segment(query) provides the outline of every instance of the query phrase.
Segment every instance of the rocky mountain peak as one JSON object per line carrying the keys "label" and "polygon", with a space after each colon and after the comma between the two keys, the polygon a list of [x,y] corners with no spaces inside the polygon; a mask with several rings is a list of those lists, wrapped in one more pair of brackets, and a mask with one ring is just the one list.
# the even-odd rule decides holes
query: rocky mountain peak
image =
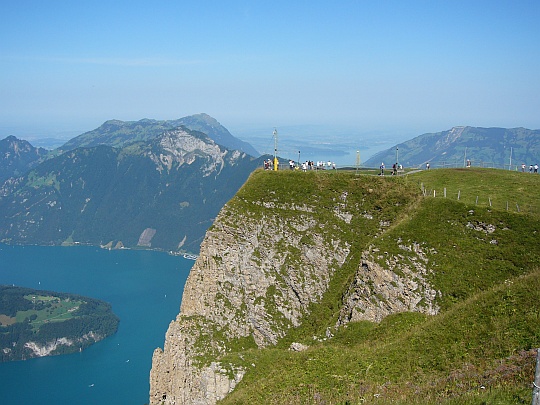
{"label": "rocky mountain peak", "polygon": [[44,158],[47,153],[46,149],[33,147],[28,141],[19,139],[14,136],[8,136],[8,137],[0,141],[0,182],[5,180],[10,177],[14,176],[18,176],[22,174],[27,170],[35,166]]}
{"label": "rocky mountain peak", "polygon": [[177,129],[165,132],[154,141],[160,151],[151,157],[157,165],[159,171],[165,169],[169,171],[175,166],[181,166],[185,164],[191,164],[197,159],[204,159],[205,163],[202,168],[205,177],[209,175],[213,172],[220,172],[225,163],[224,158],[228,151],[223,149],[203,133],[188,130],[184,126]]}
{"label": "rocky mountain peak", "polygon": [[39,149],[33,147],[28,141],[19,139],[14,136],[9,136],[0,142],[0,150],[4,153],[13,153],[20,156],[23,153],[34,152]]}
{"label": "rocky mountain peak", "polygon": [[249,144],[236,138],[215,119],[207,114],[202,113],[174,120],[169,120],[161,121],[145,118],[138,121],[129,121],[111,120],[107,121],[98,128],[80,135],[70,140],[59,149],[63,151],[71,150],[80,147],[91,147],[99,145],[107,145],[119,148],[134,142],[151,140],[160,137],[165,131],[172,131],[181,126],[193,131],[197,131],[207,135],[211,139],[218,144],[223,146],[231,150],[239,150],[253,156],[259,156],[258,152]]}

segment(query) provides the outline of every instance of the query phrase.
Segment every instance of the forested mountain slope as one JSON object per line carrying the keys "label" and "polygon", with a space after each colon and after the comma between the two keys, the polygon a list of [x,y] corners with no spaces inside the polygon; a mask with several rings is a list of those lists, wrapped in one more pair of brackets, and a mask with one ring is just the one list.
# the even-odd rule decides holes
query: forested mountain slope
{"label": "forested mountain slope", "polygon": [[74,149],[44,162],[21,177],[8,180],[0,189],[0,240],[9,243],[28,243],[45,245],[81,243],[114,247],[136,247],[155,248],[176,251],[197,251],[206,230],[223,205],[236,191],[259,163],[243,152],[222,148],[201,132],[178,128],[163,133],[149,140],[132,143],[120,148],[102,145],[94,147]]}
{"label": "forested mountain slope", "polygon": [[463,126],[440,132],[424,134],[397,145],[387,150],[378,153],[364,163],[369,167],[379,167],[383,161],[389,168],[395,163],[396,159],[405,167],[411,167],[422,166],[429,162],[432,167],[464,167],[469,159],[472,166],[481,167],[503,168],[515,170],[523,164],[527,165],[540,163],[540,130],[532,130],[524,128],[486,128]]}

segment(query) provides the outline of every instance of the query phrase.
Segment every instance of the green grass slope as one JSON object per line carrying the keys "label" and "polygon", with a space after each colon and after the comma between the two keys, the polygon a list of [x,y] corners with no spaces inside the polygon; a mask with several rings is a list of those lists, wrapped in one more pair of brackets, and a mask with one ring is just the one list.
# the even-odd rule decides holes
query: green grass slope
{"label": "green grass slope", "polygon": [[[540,343],[540,216],[538,197],[539,176],[495,170],[447,170],[426,171],[402,177],[357,176],[353,173],[317,173],[317,182],[301,173],[273,173],[263,181],[251,178],[239,194],[245,199],[252,193],[275,193],[292,202],[316,198],[324,205],[326,193],[357,195],[359,204],[371,205],[370,198],[381,198],[380,207],[392,224],[378,231],[357,229],[365,222],[352,219],[349,230],[352,242],[350,259],[334,276],[328,291],[299,327],[291,330],[277,346],[262,350],[254,349],[232,353],[222,360],[244,365],[248,370],[240,384],[221,402],[225,404],[265,403],[286,404],[503,404],[530,403],[536,353]],[[374,259],[383,267],[391,263],[407,263],[415,258],[406,246],[421,246],[425,256],[428,281],[438,293],[439,314],[433,316],[412,312],[392,314],[378,324],[366,321],[352,322],[334,329],[345,292],[361,260],[361,252],[369,249],[380,253]],[[300,342],[310,347],[306,351],[296,352],[288,350],[291,342]],[[328,328],[333,332],[328,339],[312,339]]]}

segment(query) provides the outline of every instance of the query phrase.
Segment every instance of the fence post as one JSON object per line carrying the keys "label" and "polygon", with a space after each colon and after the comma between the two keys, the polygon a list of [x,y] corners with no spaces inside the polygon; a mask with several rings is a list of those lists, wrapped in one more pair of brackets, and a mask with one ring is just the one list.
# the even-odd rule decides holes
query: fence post
{"label": "fence post", "polygon": [[506,203],[506,209],[508,212],[508,206],[509,208],[508,200]]}
{"label": "fence post", "polygon": [[444,198],[446,198],[446,186],[444,189]]}
{"label": "fence post", "polygon": [[433,193],[433,197],[436,197],[436,191],[434,188]]}
{"label": "fence post", "polygon": [[460,190],[458,190],[458,198],[457,198],[459,202],[460,198]]}
{"label": "fence post", "polygon": [[540,405],[540,349],[537,349],[536,366],[535,378],[533,384],[533,386],[532,405]]}
{"label": "fence post", "polygon": [[476,196],[476,201],[475,205],[479,204],[478,203],[478,196]]}
{"label": "fence post", "polygon": [[518,203],[516,203],[517,212],[518,212],[519,214],[520,210]]}
{"label": "fence post", "polygon": [[491,199],[492,198],[488,197],[489,203],[490,208],[492,205]]}

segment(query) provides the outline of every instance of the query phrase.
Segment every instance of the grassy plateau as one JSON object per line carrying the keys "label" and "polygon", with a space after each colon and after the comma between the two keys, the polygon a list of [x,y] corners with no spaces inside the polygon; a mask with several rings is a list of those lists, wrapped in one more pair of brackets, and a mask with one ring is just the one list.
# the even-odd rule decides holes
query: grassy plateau
{"label": "grassy plateau", "polygon": [[[242,199],[257,199],[264,195],[276,195],[284,201],[295,202],[317,199],[317,205],[323,208],[345,191],[356,205],[379,207],[380,219],[389,222],[389,226],[376,230],[356,219],[362,208],[357,209],[348,227],[341,234],[351,242],[350,258],[333,277],[327,292],[319,302],[311,307],[301,326],[290,330],[287,336],[275,346],[265,349],[250,349],[231,353],[219,361],[243,365],[248,371],[233,392],[220,402],[224,404],[465,404],[510,404],[531,403],[537,349],[540,345],[540,176],[499,170],[471,169],[438,169],[401,176],[371,176],[350,172],[256,172],[239,193]],[[345,292],[359,267],[362,252],[370,247],[384,253],[384,257],[397,257],[408,260],[403,244],[420,244],[427,256],[427,277],[430,284],[438,293],[436,300],[439,310],[435,316],[416,312],[399,312],[386,317],[379,323],[361,321],[335,327]],[[289,350],[291,342],[300,342],[310,347],[299,352]],[[333,334],[328,339],[312,339],[329,327]],[[383,257],[378,264],[386,265]]]}

